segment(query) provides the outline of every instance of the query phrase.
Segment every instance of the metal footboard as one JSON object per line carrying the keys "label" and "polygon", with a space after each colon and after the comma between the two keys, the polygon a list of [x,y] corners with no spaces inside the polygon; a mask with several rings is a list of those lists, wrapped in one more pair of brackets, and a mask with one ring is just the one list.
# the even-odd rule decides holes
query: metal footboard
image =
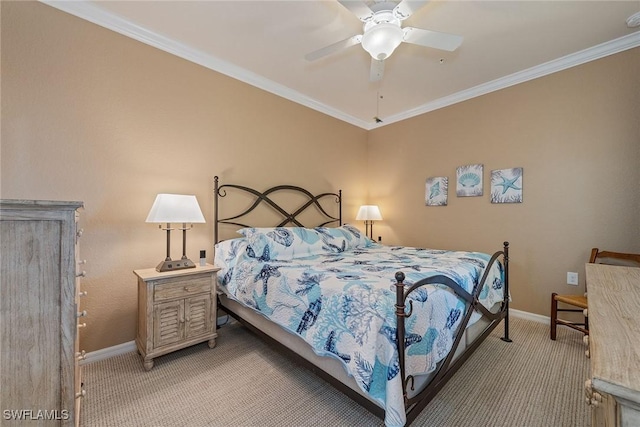
{"label": "metal footboard", "polygon": [[[420,280],[405,290],[405,275],[401,272],[395,273],[396,289],[397,347],[405,404],[408,425],[431,400],[493,329],[504,319],[504,336],[500,339],[510,343],[508,318],[509,302],[509,242],[504,242],[502,251],[494,253],[485,268],[482,278],[471,293],[467,291],[449,277],[438,275]],[[405,339],[406,335],[405,320],[413,314],[413,301],[409,300],[409,308],[407,312],[407,299],[414,290],[430,284],[439,284],[447,286],[460,298],[465,302],[465,312],[456,334],[452,348],[445,359],[440,362],[437,372],[425,389],[412,398],[408,398],[407,387],[414,389],[414,376],[406,375],[405,354]],[[479,302],[479,296],[485,284],[492,266],[501,257],[503,258],[504,276],[504,298],[500,310],[495,313],[491,312]],[[482,316],[490,321],[482,334],[462,354],[453,364],[452,361],[474,311],[480,312]]]}

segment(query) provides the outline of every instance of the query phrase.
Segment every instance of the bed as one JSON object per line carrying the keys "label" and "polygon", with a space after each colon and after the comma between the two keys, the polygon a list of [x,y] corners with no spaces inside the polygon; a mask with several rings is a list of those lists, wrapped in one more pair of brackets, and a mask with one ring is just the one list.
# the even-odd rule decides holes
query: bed
{"label": "bed", "polygon": [[[314,194],[297,186],[283,185],[262,191],[235,184],[221,185],[217,176],[214,183],[214,218],[215,264],[222,269],[218,273],[220,307],[267,341],[312,370],[385,421],[386,427],[408,425],[496,326],[504,320],[504,341],[510,342],[508,323],[508,242],[503,243],[503,249],[493,254],[380,245],[368,238],[354,226],[342,223],[342,192]],[[236,192],[247,199],[248,206],[234,215],[220,217],[221,200]],[[271,226],[255,227],[244,222],[247,217],[261,218],[260,209],[265,209],[278,218]],[[292,208],[281,206],[274,196],[282,194],[302,196],[301,203]],[[233,227],[237,233],[221,240],[221,227]],[[310,212],[317,222],[307,228],[301,219]]]}

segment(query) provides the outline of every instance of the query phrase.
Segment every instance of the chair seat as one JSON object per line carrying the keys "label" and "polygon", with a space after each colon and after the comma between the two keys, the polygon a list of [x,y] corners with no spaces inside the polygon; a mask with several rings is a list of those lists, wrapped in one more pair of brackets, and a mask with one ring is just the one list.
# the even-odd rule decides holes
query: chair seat
{"label": "chair seat", "polygon": [[[576,295],[560,295],[552,293],[551,303],[550,330],[550,336],[551,340],[556,340],[556,329],[558,325],[567,326],[588,335],[589,329],[588,313],[584,310],[588,308],[586,296]],[[640,267],[640,254],[625,253],[606,251],[601,251],[597,248],[592,248],[589,263],[600,263],[614,265],[627,265]],[[584,319],[584,323],[580,323],[567,320],[558,319],[558,312],[578,312],[583,310]],[[577,308],[558,308],[558,302],[576,307]]]}
{"label": "chair seat", "polygon": [[555,295],[554,298],[556,301],[576,306],[585,309],[588,307],[587,301],[587,297],[580,295]]}

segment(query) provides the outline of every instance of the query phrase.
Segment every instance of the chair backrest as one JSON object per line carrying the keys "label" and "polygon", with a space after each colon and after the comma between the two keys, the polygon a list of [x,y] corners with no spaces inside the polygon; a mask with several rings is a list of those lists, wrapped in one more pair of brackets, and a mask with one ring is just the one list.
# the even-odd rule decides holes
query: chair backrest
{"label": "chair backrest", "polygon": [[601,251],[597,248],[592,248],[591,254],[589,262],[591,263],[595,263],[633,267],[640,267],[640,254],[626,253],[607,251]]}

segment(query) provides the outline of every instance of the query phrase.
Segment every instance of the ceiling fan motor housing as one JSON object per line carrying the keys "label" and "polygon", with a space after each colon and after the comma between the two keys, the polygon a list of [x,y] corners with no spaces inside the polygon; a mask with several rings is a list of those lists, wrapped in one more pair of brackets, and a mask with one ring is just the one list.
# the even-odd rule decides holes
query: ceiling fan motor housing
{"label": "ceiling fan motor housing", "polygon": [[401,27],[400,20],[396,18],[391,10],[382,10],[374,13],[371,19],[364,23],[364,33],[362,37],[361,43],[363,47],[374,59],[383,60],[390,56],[403,40],[404,33]]}

